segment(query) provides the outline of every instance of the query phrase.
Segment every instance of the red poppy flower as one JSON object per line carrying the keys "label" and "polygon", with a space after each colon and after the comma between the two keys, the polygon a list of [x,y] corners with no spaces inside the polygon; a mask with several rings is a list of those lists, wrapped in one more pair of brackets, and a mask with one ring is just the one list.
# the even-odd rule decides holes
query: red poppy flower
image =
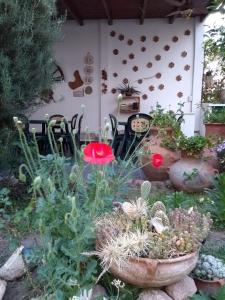
{"label": "red poppy flower", "polygon": [[162,155],[157,153],[156,153],[151,156],[151,160],[152,166],[156,167],[154,168],[159,168],[163,163],[164,159]]}
{"label": "red poppy flower", "polygon": [[103,143],[91,142],[93,143],[89,143],[84,149],[84,160],[89,163],[92,164],[98,164],[100,165],[109,163],[115,159],[112,148],[108,145]]}

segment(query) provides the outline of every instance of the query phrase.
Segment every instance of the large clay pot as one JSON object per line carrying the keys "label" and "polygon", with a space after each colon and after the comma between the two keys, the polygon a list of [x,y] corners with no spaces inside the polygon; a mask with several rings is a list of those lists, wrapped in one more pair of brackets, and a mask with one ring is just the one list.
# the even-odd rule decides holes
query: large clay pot
{"label": "large clay pot", "polygon": [[205,123],[205,136],[214,136],[214,137],[216,136],[220,137],[225,138],[225,123]]}
{"label": "large clay pot", "polygon": [[205,148],[203,151],[202,158],[207,161],[207,163],[211,165],[213,168],[218,169],[218,161],[217,154],[215,148]]}
{"label": "large clay pot", "polygon": [[217,291],[220,288],[225,285],[225,280],[223,279],[206,280],[197,278],[194,278],[197,289],[202,291],[206,294],[210,295],[214,295]]}
{"label": "large clay pot", "polygon": [[114,276],[119,278],[124,282],[145,288],[150,287],[161,287],[166,286],[179,281],[186,275],[187,275],[195,268],[198,258],[198,253],[192,253],[184,256],[172,259],[161,259],[135,258],[131,258],[119,268],[116,263],[112,265],[109,270]]}
{"label": "large clay pot", "polygon": [[[164,159],[163,163],[161,167],[157,168],[151,165],[150,160],[151,162],[151,156],[152,155],[148,154],[143,155],[140,159],[140,163],[143,171],[150,181],[161,181],[169,179],[168,170],[169,167],[175,162],[180,159],[180,151],[173,151],[162,146],[162,139],[159,132],[161,130],[157,127],[152,127],[150,131],[150,138],[143,141],[143,147],[144,151],[151,153],[158,153],[162,155]],[[170,128],[166,128],[164,129],[166,132],[167,136],[171,136],[172,134],[172,129]]]}
{"label": "large clay pot", "polygon": [[182,158],[171,166],[169,170],[169,177],[173,185],[179,190],[192,193],[193,192],[202,192],[206,188],[211,187],[213,183],[215,175],[218,171],[218,170],[214,168],[204,160],[199,158],[193,157],[189,157],[185,155],[182,155]]}

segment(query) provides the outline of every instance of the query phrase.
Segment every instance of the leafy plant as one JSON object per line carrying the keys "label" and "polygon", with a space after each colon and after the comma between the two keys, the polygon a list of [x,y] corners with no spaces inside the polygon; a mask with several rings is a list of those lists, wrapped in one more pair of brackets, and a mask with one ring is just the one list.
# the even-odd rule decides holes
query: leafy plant
{"label": "leafy plant", "polygon": [[202,292],[201,292],[198,294],[194,295],[191,299],[192,300],[224,300],[225,298],[225,286],[224,286],[220,288],[219,288],[215,294],[216,295],[213,295],[209,296],[205,294]]}
{"label": "leafy plant", "polygon": [[225,122],[225,109],[223,108],[221,108],[217,110],[207,111],[205,112],[204,117],[204,123],[220,123],[224,124]]}
{"label": "leafy plant", "polygon": [[[120,163],[114,160],[111,164],[97,165],[86,164],[84,160],[94,153],[87,151],[89,145],[85,147],[84,151],[79,151],[76,147],[74,136],[71,135],[75,155],[71,158],[66,158],[63,154],[62,139],[56,140],[52,128],[54,122],[50,121],[48,125],[48,136],[52,153],[44,157],[40,156],[37,145],[34,130],[33,135],[36,153],[32,152],[22,129],[23,125],[20,120],[14,118],[19,134],[26,160],[26,164],[21,165],[19,171],[19,178],[24,182],[30,177],[33,198],[26,213],[29,213],[33,228],[40,231],[42,239],[41,258],[42,264],[38,268],[40,284],[48,300],[52,294],[54,299],[67,299],[81,295],[83,290],[89,291],[94,284],[98,275],[98,264],[96,259],[85,256],[81,253],[92,250],[95,245],[95,235],[93,223],[99,214],[110,209],[115,198],[122,202],[129,186],[130,175],[134,170],[131,159]],[[99,152],[91,158],[94,163],[98,159],[102,161],[104,153]],[[108,151],[105,158],[112,160],[112,153]],[[66,126],[60,123],[62,129]],[[107,134],[103,131],[103,137]],[[104,144],[105,148],[111,148]]]}
{"label": "leafy plant", "polygon": [[181,150],[182,151],[186,152],[187,155],[191,156],[200,154],[206,146],[210,145],[210,142],[208,138],[201,136],[197,136],[187,137],[184,135],[180,135],[176,142],[177,148]]}
{"label": "leafy plant", "polygon": [[209,206],[209,211],[210,211],[214,220],[215,225],[219,227],[224,228],[225,214],[225,173],[220,173],[222,174],[217,175],[214,183],[214,187],[211,191],[211,189],[206,190],[206,191],[208,195],[211,199],[213,204],[210,208]]}
{"label": "leafy plant", "polygon": [[129,94],[132,95],[139,95],[141,92],[137,90],[136,91],[136,87],[130,85],[130,83],[124,83],[123,81],[122,85],[121,85],[116,89],[123,95]]}
{"label": "leafy plant", "polygon": [[198,260],[196,267],[193,271],[193,275],[198,278],[203,279],[210,280],[214,280],[215,278],[220,279],[224,279],[225,277],[225,264],[219,259],[211,255],[207,255],[201,254]]}

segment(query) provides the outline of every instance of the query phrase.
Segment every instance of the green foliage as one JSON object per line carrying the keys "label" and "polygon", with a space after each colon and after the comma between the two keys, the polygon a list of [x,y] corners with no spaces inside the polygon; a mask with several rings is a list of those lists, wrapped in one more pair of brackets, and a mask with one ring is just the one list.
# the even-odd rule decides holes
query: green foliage
{"label": "green foliage", "polygon": [[18,165],[20,158],[20,151],[13,155],[12,152],[18,151],[18,140],[13,128],[12,116],[28,111],[32,111],[36,106],[41,104],[40,94],[44,90],[51,88],[53,81],[52,74],[54,66],[53,50],[53,46],[56,40],[59,36],[61,21],[56,18],[56,11],[55,0],[0,0],[0,143],[4,146],[0,156],[0,163],[7,167]]}
{"label": "green foliage", "polygon": [[[100,213],[107,210],[112,207],[112,203],[115,198],[120,201],[123,201],[124,193],[128,187],[127,181],[131,180],[128,173],[133,171],[133,166],[126,161],[122,164],[115,161],[109,165],[87,165],[83,159],[83,152],[77,150],[73,134],[71,137],[74,147],[74,158],[66,158],[63,154],[60,142],[56,142],[52,129],[52,123],[50,122],[48,128],[48,135],[52,153],[44,157],[40,156],[37,146],[36,148],[37,154],[33,153],[27,141],[22,129],[22,123],[16,120],[16,124],[20,136],[21,144],[27,163],[20,166],[19,175],[24,182],[30,177],[33,199],[25,212],[29,214],[32,226],[35,230],[39,230],[42,238],[41,260],[43,263],[38,269],[40,284],[47,298],[53,293],[55,299],[67,299],[80,294],[83,289],[89,290],[95,284],[99,271],[96,259],[85,255],[83,253],[95,249],[95,234],[94,221]],[[34,144],[36,145],[35,133],[34,135]]]}
{"label": "green foliage", "polygon": [[214,294],[216,295],[209,296],[205,294],[202,292],[201,292],[198,294],[194,295],[191,299],[192,300],[224,300],[225,298],[225,286],[224,286],[217,290],[218,291]]}
{"label": "green foliage", "polygon": [[0,190],[0,229],[4,228],[5,222],[7,222],[10,218],[9,210],[10,210],[12,204],[10,200],[9,195],[10,191],[6,188],[4,188]]}
{"label": "green foliage", "polygon": [[53,45],[58,35],[59,24],[55,17],[56,13],[55,0],[20,0],[16,1],[12,0],[1,0],[0,3],[0,109],[0,128],[4,125],[15,112],[23,111],[37,104],[37,99],[43,89],[49,88],[52,83],[53,53]]}
{"label": "green foliage", "polygon": [[141,92],[137,90],[136,87],[130,85],[130,83],[124,83],[123,81],[122,85],[121,85],[116,89],[123,95],[129,94],[134,95],[139,95],[140,93]]}
{"label": "green foliage", "polygon": [[[161,107],[162,106],[158,103],[157,102],[156,108],[149,113],[153,120],[151,124],[153,126],[157,126],[161,128],[172,128],[174,134],[175,132],[176,134],[180,132],[180,125],[183,121],[183,113],[182,109],[184,105],[184,103],[179,103],[178,106],[179,106],[176,112],[175,112],[171,110],[167,111]],[[177,117],[179,117],[179,121],[177,121]]]}
{"label": "green foliage", "polygon": [[216,245],[213,241],[211,242],[207,241],[207,243],[203,245],[203,247],[201,249],[201,253],[208,255],[212,255],[220,259],[225,263],[225,245],[218,245],[216,242]]}
{"label": "green foliage", "polygon": [[217,176],[215,180],[214,187],[211,191],[209,188],[206,192],[212,201],[212,204],[210,208],[209,206],[209,210],[214,220],[215,225],[219,227],[224,228],[225,216],[225,173],[222,173]]}
{"label": "green foliage", "polygon": [[223,108],[222,108],[218,110],[206,111],[204,115],[204,123],[220,123],[224,124],[225,122],[225,109]]}
{"label": "green foliage", "polygon": [[187,137],[183,135],[182,135],[178,138],[177,139],[177,148],[181,150],[182,151],[186,152],[186,154],[192,156],[192,155],[196,155],[201,153],[205,147],[209,145],[209,139],[208,139],[205,137],[201,136],[197,136]]}

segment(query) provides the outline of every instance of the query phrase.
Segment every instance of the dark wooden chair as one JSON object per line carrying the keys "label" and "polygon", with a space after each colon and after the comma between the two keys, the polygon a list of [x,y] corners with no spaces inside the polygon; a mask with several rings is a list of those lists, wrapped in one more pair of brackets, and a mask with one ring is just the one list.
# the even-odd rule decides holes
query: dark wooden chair
{"label": "dark wooden chair", "polygon": [[[81,146],[81,129],[83,117],[83,113],[78,119],[78,114],[76,114],[72,117],[71,124],[71,134],[73,134],[75,138],[75,139],[76,146],[79,150]],[[75,134],[74,132],[75,130]]]}
{"label": "dark wooden chair", "polygon": [[123,140],[124,136],[124,132],[122,133],[121,134],[118,130],[118,123],[117,119],[113,114],[109,114],[111,124],[112,132],[112,145],[111,145],[113,149],[115,157],[116,156],[119,154],[118,152],[120,144]]}
{"label": "dark wooden chair", "polygon": [[120,145],[119,150],[119,155],[121,159],[128,158],[131,154],[132,156],[133,152],[137,150],[141,144],[142,140],[146,137],[149,137],[150,133],[150,127],[152,119],[150,115],[142,113],[137,113],[139,114],[134,114],[129,117],[125,128],[125,132],[123,140]]}

